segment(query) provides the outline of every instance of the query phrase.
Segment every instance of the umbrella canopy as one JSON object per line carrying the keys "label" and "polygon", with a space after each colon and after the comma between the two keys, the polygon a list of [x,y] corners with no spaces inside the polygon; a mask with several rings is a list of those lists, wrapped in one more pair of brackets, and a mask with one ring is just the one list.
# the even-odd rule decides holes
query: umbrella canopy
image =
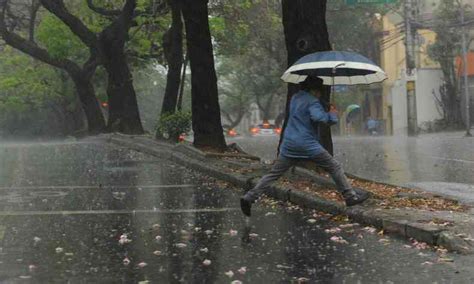
{"label": "umbrella canopy", "polygon": [[297,84],[303,82],[309,76],[314,76],[322,79],[324,85],[350,85],[369,84],[381,82],[388,78],[383,70],[369,59],[355,52],[335,51],[327,51],[325,52],[318,52],[304,56],[300,59],[283,74],[282,80],[288,83],[292,83]]}
{"label": "umbrella canopy", "polygon": [[360,106],[356,104],[351,104],[353,105],[349,105],[346,109],[346,123],[348,123],[354,121],[355,121],[356,117],[360,114],[361,110]]}
{"label": "umbrella canopy", "polygon": [[360,106],[356,104],[353,104],[349,105],[346,109],[346,113],[349,113],[355,110],[360,110]]}

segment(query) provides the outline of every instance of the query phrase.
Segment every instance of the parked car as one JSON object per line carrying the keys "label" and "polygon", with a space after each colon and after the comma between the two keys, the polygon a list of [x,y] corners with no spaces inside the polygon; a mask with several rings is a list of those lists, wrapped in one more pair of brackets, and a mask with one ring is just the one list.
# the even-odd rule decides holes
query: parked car
{"label": "parked car", "polygon": [[235,129],[231,128],[232,129],[225,129],[224,131],[224,135],[230,137],[235,137],[239,135],[239,134]]}
{"label": "parked car", "polygon": [[268,122],[262,122],[264,123],[255,126],[250,129],[250,134],[253,136],[277,136],[281,134],[281,128],[275,125]]}

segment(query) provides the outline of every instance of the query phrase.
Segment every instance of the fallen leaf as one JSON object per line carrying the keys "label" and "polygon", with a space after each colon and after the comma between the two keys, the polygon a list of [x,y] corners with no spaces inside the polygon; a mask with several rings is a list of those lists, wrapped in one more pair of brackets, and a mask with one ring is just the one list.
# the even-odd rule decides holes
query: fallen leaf
{"label": "fallen leaf", "polygon": [[148,264],[145,262],[141,262],[137,265],[139,268],[143,268],[147,266]]}
{"label": "fallen leaf", "polygon": [[342,230],[339,228],[335,227],[335,228],[326,229],[325,232],[331,234],[336,234],[341,232]]}
{"label": "fallen leaf", "polygon": [[351,228],[357,225],[354,223],[353,224],[351,223],[348,224],[343,224],[338,227],[343,228]]}
{"label": "fallen leaf", "polygon": [[337,236],[334,236],[329,239],[332,241],[338,243],[344,244],[348,244],[348,242],[341,237]]}
{"label": "fallen leaf", "polygon": [[203,261],[203,265],[207,266],[211,265],[211,260],[207,259]]}
{"label": "fallen leaf", "polygon": [[223,273],[230,278],[232,278],[234,275],[233,271],[230,270],[230,271]]}
{"label": "fallen leaf", "polygon": [[245,274],[247,270],[246,267],[241,267],[238,271],[239,273],[243,275],[244,274]]}
{"label": "fallen leaf", "polygon": [[376,232],[376,228],[370,227],[364,227],[363,230],[370,233],[374,233]]}
{"label": "fallen leaf", "polygon": [[178,243],[174,245],[179,248],[183,248],[187,247],[187,244],[182,243]]}
{"label": "fallen leaf", "polygon": [[446,257],[440,257],[439,259],[438,257],[438,262],[454,262],[454,259]]}
{"label": "fallen leaf", "polygon": [[229,231],[229,235],[232,236],[236,236],[238,233],[238,231],[230,229],[232,230]]}
{"label": "fallen leaf", "polygon": [[29,266],[29,270],[31,273],[36,271],[37,267],[37,266],[32,264],[30,265]]}

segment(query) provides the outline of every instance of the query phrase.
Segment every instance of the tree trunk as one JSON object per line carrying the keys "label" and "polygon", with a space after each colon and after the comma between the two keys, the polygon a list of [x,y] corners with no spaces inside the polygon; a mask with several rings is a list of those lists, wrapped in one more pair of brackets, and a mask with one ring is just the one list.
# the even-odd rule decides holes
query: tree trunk
{"label": "tree trunk", "polygon": [[209,27],[208,12],[208,0],[184,0],[183,13],[186,31],[187,47],[191,67],[192,95],[192,116],[193,120],[192,124],[194,133],[194,145],[197,147],[209,147],[222,150],[226,148],[226,144],[221,123],[220,108],[218,100],[217,80],[214,63],[213,49]]}
{"label": "tree trunk", "polygon": [[162,106],[161,114],[170,113],[174,113],[176,109],[180,85],[181,74],[181,70],[183,63],[183,26],[181,14],[181,1],[173,0],[170,3],[172,14],[172,23],[170,28],[163,37],[163,46],[164,52],[168,65],[167,81],[164,98]]}
{"label": "tree trunk", "polygon": [[83,23],[81,19],[70,13],[62,0],[40,0],[41,4],[50,12],[59,18],[63,23],[67,25],[72,32],[96,55],[108,74],[108,82],[107,93],[109,101],[109,116],[107,126],[107,131],[116,131],[128,134],[142,134],[144,131],[141,123],[135,91],[133,85],[133,79],[129,69],[125,53],[125,43],[128,39],[128,32],[133,23],[133,19],[135,14],[136,0],[126,0],[122,10],[109,10],[95,6],[92,1],[87,1],[88,7],[97,13],[101,14],[106,17],[115,17],[111,24],[106,27],[98,36]]}
{"label": "tree trunk", "polygon": [[125,51],[125,34],[128,29],[123,28],[121,22],[116,22],[104,30],[99,37],[99,43],[101,51],[101,61],[108,75],[108,80],[107,93],[109,101],[109,114],[107,127],[108,131],[115,131],[127,134],[143,134],[144,132],[141,121],[135,91],[133,85],[133,78],[128,66]]}
{"label": "tree trunk", "polygon": [[[52,57],[47,50],[43,49],[33,42],[21,37],[20,35],[8,31],[3,14],[0,15],[0,35],[7,44],[24,53],[42,62],[67,72],[73,81],[87,120],[90,134],[96,134],[105,130],[105,122],[96,98],[95,93],[90,80],[91,76],[85,75],[86,72],[75,63],[67,59],[60,59]],[[30,28],[29,34],[32,40],[34,37],[34,29]],[[92,68],[89,73],[93,73],[96,68]]]}
{"label": "tree trunk", "polygon": [[88,129],[89,134],[97,134],[103,132],[106,128],[104,116],[103,115],[99,104],[95,94],[94,88],[90,80],[87,79],[87,76],[83,76],[76,74],[74,75],[70,74],[71,77],[75,85],[76,91],[87,121]]}
{"label": "tree trunk", "polygon": [[[282,9],[285,38],[288,55],[288,66],[292,65],[300,58],[308,54],[319,51],[326,51],[331,49],[326,22],[326,0],[282,0]],[[320,137],[322,146],[333,155],[333,147],[330,126],[320,124]],[[292,95],[299,90],[299,85],[289,84],[286,105],[286,112],[283,130],[286,128],[289,111],[289,106]],[[328,109],[330,98],[330,87],[326,87],[321,100],[324,105]],[[280,143],[283,138],[283,133],[281,136]]]}
{"label": "tree trunk", "polygon": [[182,71],[181,83],[179,92],[179,96],[177,104],[177,110],[180,111],[182,110],[183,99],[184,93],[184,88],[186,81],[186,72],[189,60],[187,55],[186,54],[185,58]]}

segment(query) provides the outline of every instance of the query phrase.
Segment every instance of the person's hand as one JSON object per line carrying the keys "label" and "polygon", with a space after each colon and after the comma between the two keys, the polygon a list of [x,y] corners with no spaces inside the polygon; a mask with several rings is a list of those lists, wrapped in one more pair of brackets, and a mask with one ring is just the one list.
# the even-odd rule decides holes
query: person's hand
{"label": "person's hand", "polygon": [[338,111],[336,107],[334,106],[336,105],[330,104],[330,108],[329,112],[333,113],[337,115],[338,113]]}

